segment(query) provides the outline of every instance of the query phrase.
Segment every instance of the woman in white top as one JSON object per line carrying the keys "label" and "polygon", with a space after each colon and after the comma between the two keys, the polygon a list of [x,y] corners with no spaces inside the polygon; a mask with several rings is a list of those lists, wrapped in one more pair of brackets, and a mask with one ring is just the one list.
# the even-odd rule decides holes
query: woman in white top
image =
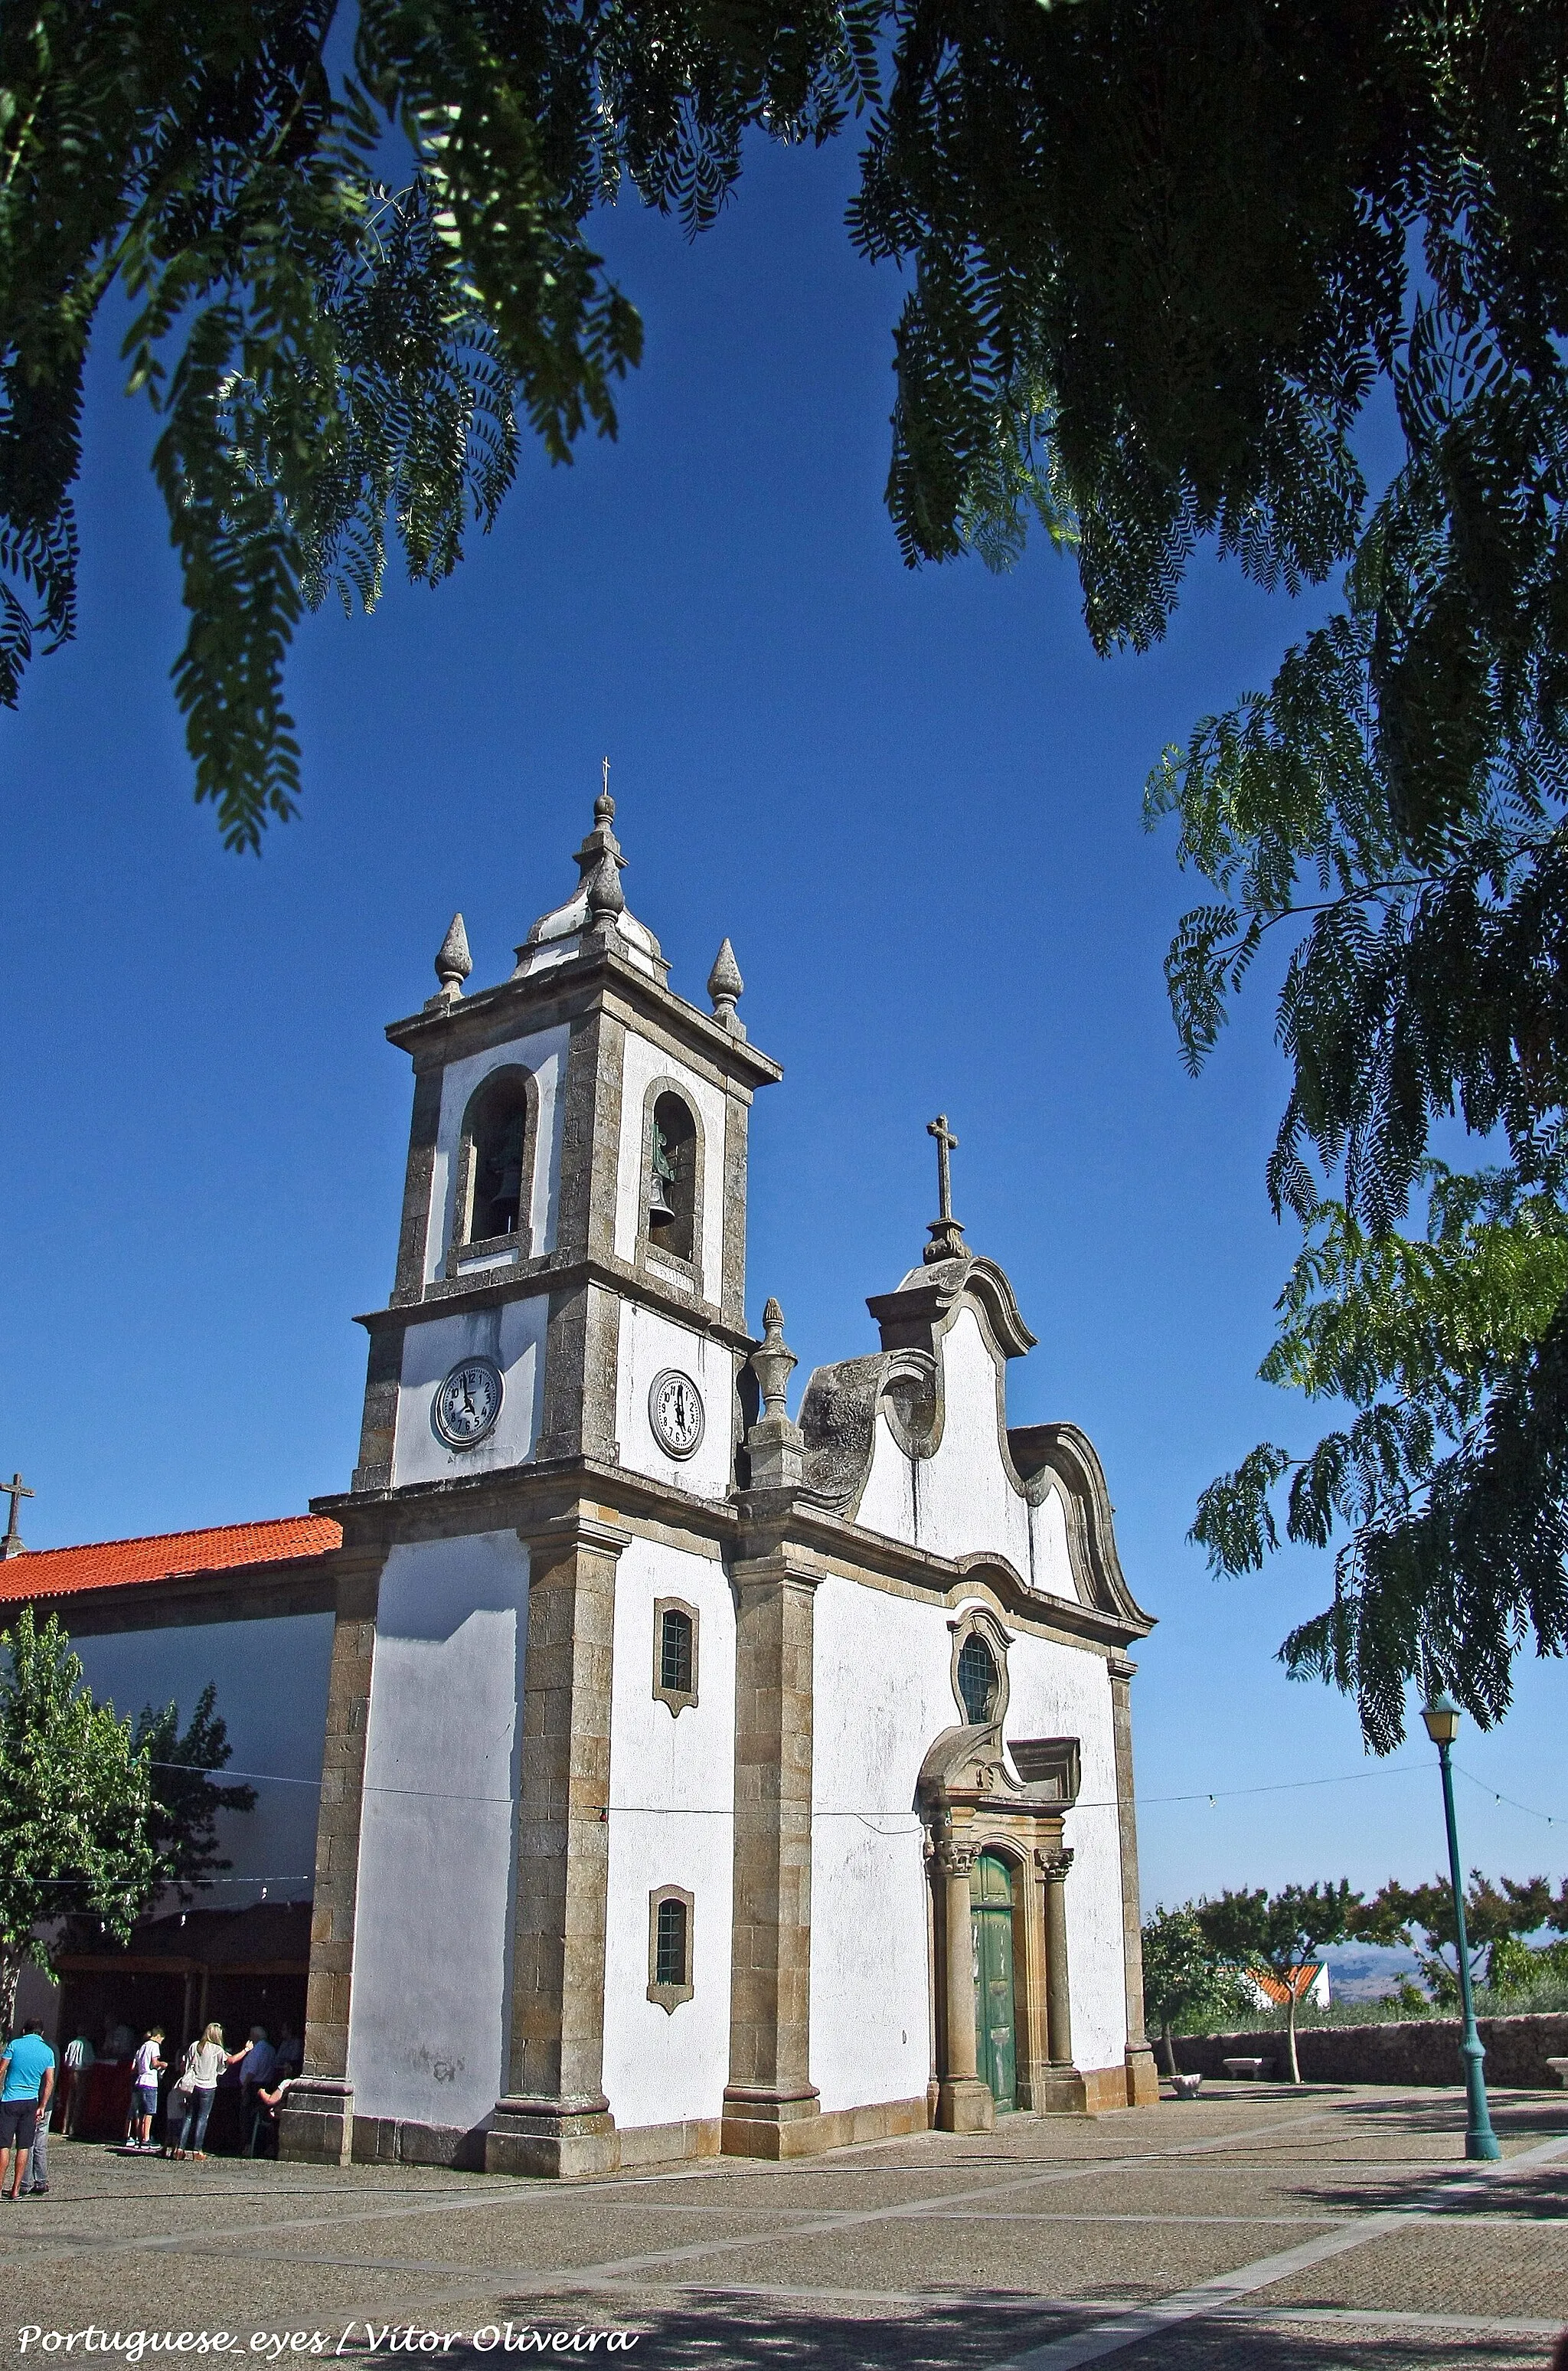
{"label": "woman in white top", "polygon": [[190,2156],[205,2160],[204,2140],[218,2079],[225,2067],[236,2063],[247,2053],[244,2047],[234,2053],[225,2052],[221,2024],[214,2021],[206,2027],[200,2040],[190,2046],[180,2073],[179,2087],[187,2095],[188,2103],[176,2157]]}

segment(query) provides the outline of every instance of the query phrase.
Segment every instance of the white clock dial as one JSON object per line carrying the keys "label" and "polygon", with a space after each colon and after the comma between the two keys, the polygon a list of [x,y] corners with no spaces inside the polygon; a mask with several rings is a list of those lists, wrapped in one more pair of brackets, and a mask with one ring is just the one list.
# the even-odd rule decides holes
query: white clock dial
{"label": "white clock dial", "polygon": [[453,1450],[470,1448],[490,1432],[500,1413],[503,1385],[500,1371],[489,1358],[473,1357],[460,1362],[448,1374],[437,1391],[432,1417],[438,1436]]}
{"label": "white clock dial", "polygon": [[656,1376],[650,1390],[649,1409],[651,1425],[656,1440],[670,1456],[682,1459],[691,1456],[702,1441],[706,1416],[700,1393],[691,1378],[677,1369],[665,1369]]}

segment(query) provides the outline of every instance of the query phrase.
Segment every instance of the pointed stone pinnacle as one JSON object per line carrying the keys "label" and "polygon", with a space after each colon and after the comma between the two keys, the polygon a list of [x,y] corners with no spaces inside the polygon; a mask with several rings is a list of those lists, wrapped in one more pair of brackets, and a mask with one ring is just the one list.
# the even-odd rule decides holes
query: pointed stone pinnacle
{"label": "pointed stone pinnacle", "polygon": [[770,1297],[764,1308],[765,1342],[752,1354],[751,1362],[763,1399],[763,1413],[745,1437],[753,1489],[793,1487],[801,1481],[804,1463],[804,1444],[799,1429],[787,1416],[787,1390],[790,1375],[798,1361],[783,1340],[783,1313],[778,1300]]}
{"label": "pointed stone pinnacle", "polygon": [[463,983],[471,974],[473,967],[463,915],[459,910],[454,917],[434,961],[434,967],[444,996],[450,998],[461,996]]}
{"label": "pointed stone pinnacle", "polygon": [[729,1033],[744,1040],[746,1033],[736,1013],[736,1000],[744,991],[744,982],[736,962],[731,940],[726,936],[717,954],[707,983],[715,1018]]}

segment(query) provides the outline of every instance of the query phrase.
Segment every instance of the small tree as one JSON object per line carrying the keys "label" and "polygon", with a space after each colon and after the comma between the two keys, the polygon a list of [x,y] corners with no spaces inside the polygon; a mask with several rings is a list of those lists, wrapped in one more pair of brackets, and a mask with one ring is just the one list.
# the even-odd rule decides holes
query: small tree
{"label": "small tree", "polygon": [[1251,2005],[1234,1971],[1222,1965],[1190,1903],[1168,1910],[1159,1905],[1141,1927],[1146,2024],[1158,2029],[1165,2054],[1167,2074],[1176,2076],[1172,2032],[1179,2022],[1205,2018],[1221,2019],[1239,2013]]}
{"label": "small tree", "polygon": [[130,1722],[116,1720],[111,1706],[98,1706],[83,1682],[83,1668],[53,1615],[38,1630],[30,1608],[24,1608],[12,1629],[0,1636],[9,1667],[0,1672],[0,2020],[8,2031],[14,2021],[17,1983],[23,1964],[43,1960],[34,1930],[74,1912],[94,1915],[123,1942],[157,1872],[149,1823],[151,1795],[145,1757],[134,1747]]}
{"label": "small tree", "polygon": [[1286,1995],[1286,2027],[1289,2080],[1300,2083],[1296,2035],[1297,1999],[1293,1974],[1322,1947],[1341,1941],[1355,1929],[1354,1923],[1362,1906],[1362,1897],[1344,1881],[1286,1887],[1270,1898],[1265,1890],[1232,1891],[1198,1904],[1197,1918],[1216,1954],[1258,1974],[1269,1974],[1282,1984]]}
{"label": "small tree", "polygon": [[210,1774],[225,1766],[232,1753],[224,1719],[215,1713],[215,1683],[209,1682],[199,1698],[184,1733],[179,1732],[178,1705],[172,1701],[159,1711],[145,1706],[135,1727],[134,1748],[147,1758],[151,1793],[150,1832],[160,1883],[173,1887],[183,1906],[194,1900],[195,1891],[213,1875],[233,1866],[218,1850],[216,1815],[223,1810],[248,1812],[256,1808],[257,1793],[249,1785],[217,1786]]}
{"label": "small tree", "polygon": [[[1458,1933],[1450,1880],[1440,1876],[1430,1884],[1406,1888],[1391,1879],[1359,1913],[1355,1931],[1369,1941],[1402,1944],[1415,1951],[1422,1976],[1434,2001],[1447,2005],[1458,1999]],[[1541,1876],[1517,1881],[1505,1877],[1494,1882],[1472,1868],[1464,1897],[1472,1983],[1479,1980],[1495,1945],[1532,1933],[1559,1917],[1549,1881]]]}

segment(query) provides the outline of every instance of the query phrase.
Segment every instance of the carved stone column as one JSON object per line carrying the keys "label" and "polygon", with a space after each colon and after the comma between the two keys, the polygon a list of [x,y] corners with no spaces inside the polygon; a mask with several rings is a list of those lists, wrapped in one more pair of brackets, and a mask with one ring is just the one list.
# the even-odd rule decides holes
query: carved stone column
{"label": "carved stone column", "polygon": [[530,1551],[509,2086],[486,2140],[486,2171],[564,2178],[617,2170],[620,2144],[602,2086],[608,1842],[607,1805],[614,1601],[617,1566],[627,1534],[577,1509],[525,1537]]}
{"label": "carved stone column", "polygon": [[1132,1739],[1130,1684],[1136,1665],[1124,1658],[1112,1658],[1107,1664],[1112,1697],[1113,1747],[1118,1811],[1125,1990],[1127,2094],[1129,2105],[1154,2103],[1159,2098],[1159,2075],[1146,2033],[1142,1961],[1140,1900]]}
{"label": "carved stone column", "polygon": [[1036,1866],[1043,1882],[1046,1966],[1046,1997],[1049,2063],[1037,2109],[1040,2112],[1081,2113],[1087,2111],[1086,2087],[1073,2059],[1066,1891],[1066,1881],[1074,1858],[1070,1848],[1035,1852]]}
{"label": "carved stone column", "polygon": [[379,1549],[340,1552],[336,1576],[336,1602],[319,1799],[303,2070],[286,2096],[280,2119],[279,2156],[285,2159],[347,2166],[352,2160],[353,2090],[347,2076],[364,1769],[376,1624],[378,1584],[386,1552]]}
{"label": "carved stone column", "polygon": [[736,1567],[736,1716],[730,2078],[724,2093],[721,2145],[726,2153],[779,2158],[807,2153],[819,2145],[819,2096],[809,2076],[814,1575],[793,1570],[777,1555]]}
{"label": "carved stone column", "polygon": [[989,2132],[995,2127],[995,2106],[990,2088],[978,2076],[973,1925],[971,1906],[972,1851],[949,1839],[938,1843],[935,1861],[942,1882],[944,1966],[943,2069],[939,2084],[937,2122],[940,2129],[963,2133]]}

